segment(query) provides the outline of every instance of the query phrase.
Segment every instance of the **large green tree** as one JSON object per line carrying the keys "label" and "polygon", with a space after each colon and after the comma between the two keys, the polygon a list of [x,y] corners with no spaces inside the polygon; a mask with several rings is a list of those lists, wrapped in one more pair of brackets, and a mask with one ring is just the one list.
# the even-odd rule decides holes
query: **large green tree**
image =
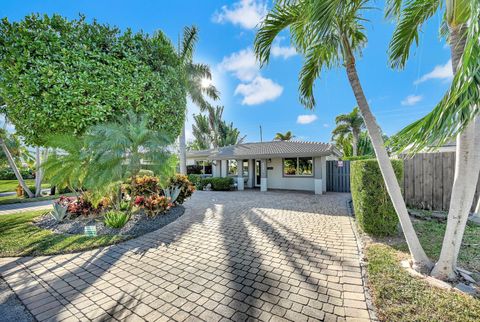
{"label": "large green tree", "polygon": [[409,57],[411,45],[418,42],[418,36],[422,26],[445,6],[445,11],[442,32],[447,38],[451,48],[452,68],[455,75],[450,89],[438,105],[428,115],[403,129],[397,136],[396,146],[404,147],[409,146],[411,151],[418,151],[429,146],[438,146],[455,136],[457,141],[456,154],[455,179],[453,184],[446,231],[439,260],[432,271],[433,276],[443,279],[456,279],[456,264],[469,212],[472,205],[480,170],[480,122],[478,102],[480,101],[480,3],[476,0],[411,0],[407,1],[397,0],[390,0],[387,14],[395,17],[398,21],[390,46],[390,61],[392,66],[403,68]]}
{"label": "large green tree", "polygon": [[119,29],[94,22],[89,23],[83,16],[75,20],[68,20],[58,15],[31,15],[18,22],[11,22],[5,17],[0,24],[0,96],[5,100],[7,117],[27,144],[40,146],[45,145],[45,137],[52,134],[81,135],[89,126],[111,120],[117,115],[132,111],[147,115],[152,129],[175,135],[179,135],[184,119],[186,103],[184,72],[174,47],[166,36],[160,31],[152,35],[127,31],[121,33]]}
{"label": "large green tree", "polygon": [[279,132],[275,134],[274,140],[287,141],[288,141],[295,137],[291,131],[288,131],[284,133]]}
{"label": "large green tree", "polygon": [[306,58],[300,74],[300,100],[306,107],[311,108],[315,107],[314,90],[314,83],[323,70],[334,67],[344,66],[350,84],[363,118],[378,160],[380,169],[393,204],[401,223],[415,267],[429,268],[431,263],[424,251],[415,232],[411,221],[395,174],[382,138],[382,132],[371,111],[359,78],[356,65],[356,56],[360,54],[367,41],[364,24],[366,20],[364,16],[365,10],[369,8],[366,0],[322,0],[285,1],[279,0],[268,14],[262,23],[255,39],[255,52],[262,65],[268,62],[274,40],[281,31],[288,28],[291,40],[297,51]]}

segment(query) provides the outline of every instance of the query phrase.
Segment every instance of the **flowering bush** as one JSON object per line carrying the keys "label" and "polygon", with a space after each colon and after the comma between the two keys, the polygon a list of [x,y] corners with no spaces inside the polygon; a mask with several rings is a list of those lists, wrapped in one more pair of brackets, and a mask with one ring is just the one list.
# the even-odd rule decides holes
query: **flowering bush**
{"label": "flowering bush", "polygon": [[170,187],[176,187],[176,186],[180,187],[181,191],[176,201],[176,203],[181,204],[188,198],[192,195],[195,190],[195,186],[189,180],[187,176],[179,174],[178,174],[171,178],[170,179],[168,185]]}
{"label": "flowering bush", "polygon": [[67,212],[73,217],[93,215],[100,214],[101,210],[107,208],[109,203],[108,199],[104,198],[96,208],[88,199],[88,198],[83,195],[78,198],[72,197],[61,196],[56,202],[63,207],[67,207]]}
{"label": "flowering bush", "polygon": [[151,196],[143,198],[143,203],[142,207],[145,211],[148,216],[154,216],[164,212],[169,209],[172,205],[170,201],[167,197],[158,195],[151,195]]}
{"label": "flowering bush", "polygon": [[146,176],[141,176],[133,178],[130,187],[130,192],[132,196],[139,196],[144,195],[146,196],[160,193],[159,179],[157,177],[144,175]]}

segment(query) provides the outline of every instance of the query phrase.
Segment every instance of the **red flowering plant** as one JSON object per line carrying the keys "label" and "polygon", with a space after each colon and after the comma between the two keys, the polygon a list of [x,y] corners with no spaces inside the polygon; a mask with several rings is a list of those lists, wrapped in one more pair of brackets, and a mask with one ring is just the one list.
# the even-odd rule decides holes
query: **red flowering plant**
{"label": "red flowering plant", "polygon": [[171,205],[172,205],[170,201],[167,197],[155,194],[147,197],[140,197],[143,198],[141,205],[141,208],[143,208],[148,216],[152,217],[157,215],[163,213],[169,209],[170,209]]}

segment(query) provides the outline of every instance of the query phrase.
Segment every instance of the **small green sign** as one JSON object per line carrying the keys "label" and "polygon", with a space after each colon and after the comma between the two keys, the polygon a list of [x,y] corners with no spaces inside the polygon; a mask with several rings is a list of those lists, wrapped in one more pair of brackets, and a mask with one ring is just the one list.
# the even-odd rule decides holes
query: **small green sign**
{"label": "small green sign", "polygon": [[93,237],[97,236],[97,233],[96,226],[85,226],[84,228],[84,232],[86,236]]}

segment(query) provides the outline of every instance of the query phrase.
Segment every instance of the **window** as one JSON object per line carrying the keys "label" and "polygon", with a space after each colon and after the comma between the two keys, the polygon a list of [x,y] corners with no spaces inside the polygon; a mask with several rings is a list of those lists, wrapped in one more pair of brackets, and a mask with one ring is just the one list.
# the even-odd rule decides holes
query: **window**
{"label": "window", "polygon": [[[228,175],[231,176],[237,176],[237,169],[238,165],[237,160],[228,160]],[[242,161],[243,165],[242,173],[244,177],[248,177],[248,160],[244,160]]]}
{"label": "window", "polygon": [[283,172],[284,176],[313,176],[313,157],[300,157],[298,158],[287,158],[283,159]]}
{"label": "window", "polygon": [[200,170],[200,174],[212,175],[212,162],[207,160],[197,160],[195,161],[196,167],[198,167]]}
{"label": "window", "polygon": [[236,176],[237,174],[237,161],[235,160],[228,160],[228,175],[231,176]]}

